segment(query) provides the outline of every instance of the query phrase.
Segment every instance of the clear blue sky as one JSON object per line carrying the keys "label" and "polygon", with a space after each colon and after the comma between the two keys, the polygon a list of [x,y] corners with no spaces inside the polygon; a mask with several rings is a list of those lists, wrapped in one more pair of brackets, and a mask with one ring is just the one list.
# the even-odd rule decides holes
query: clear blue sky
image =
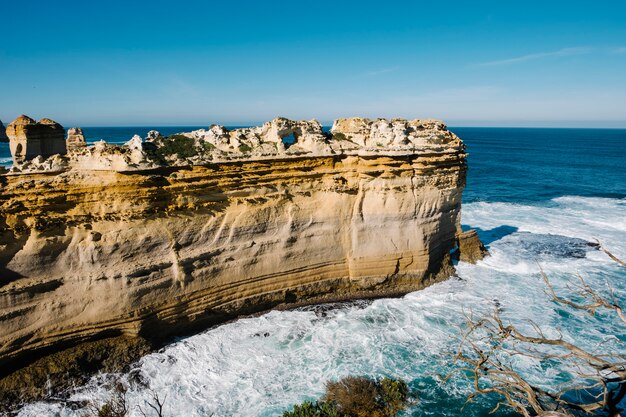
{"label": "clear blue sky", "polygon": [[0,7],[0,119],[6,123],[23,112],[36,118],[51,117],[66,125],[169,125],[242,124],[266,120],[278,115],[294,118],[316,118],[324,122],[347,115],[444,118],[450,125],[626,126],[626,1],[615,1],[389,1],[222,1],[23,1],[7,0]]}

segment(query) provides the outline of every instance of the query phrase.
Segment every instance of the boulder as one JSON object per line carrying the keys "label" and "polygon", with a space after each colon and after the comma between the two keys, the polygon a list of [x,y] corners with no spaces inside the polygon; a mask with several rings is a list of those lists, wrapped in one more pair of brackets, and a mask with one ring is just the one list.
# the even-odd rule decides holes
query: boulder
{"label": "boulder", "polygon": [[459,252],[459,259],[462,261],[474,264],[478,261],[484,259],[489,253],[481,241],[475,229],[471,229],[467,231],[459,233],[457,237]]}

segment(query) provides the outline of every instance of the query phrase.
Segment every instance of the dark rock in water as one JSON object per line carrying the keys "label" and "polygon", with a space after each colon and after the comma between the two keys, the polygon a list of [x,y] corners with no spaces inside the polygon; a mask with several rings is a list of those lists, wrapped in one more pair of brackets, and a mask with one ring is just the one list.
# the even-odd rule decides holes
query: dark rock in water
{"label": "dark rock in water", "polygon": [[537,257],[572,258],[585,258],[588,250],[599,249],[599,244],[581,239],[552,234],[538,234],[526,232],[519,232],[511,236],[517,237],[513,243],[516,248],[516,252],[522,252],[527,256],[537,258]]}
{"label": "dark rock in water", "polygon": [[8,136],[6,134],[6,129],[1,120],[0,121],[0,142],[9,142]]}
{"label": "dark rock in water", "polygon": [[354,307],[359,309],[363,309],[367,307],[373,303],[373,300],[369,299],[358,299],[352,300],[339,302],[335,302],[320,304],[309,305],[297,308],[295,311],[311,311],[315,313],[317,317],[323,318],[328,316],[328,312],[336,310],[349,308]]}
{"label": "dark rock in water", "polygon": [[459,233],[457,236],[459,251],[459,258],[461,261],[468,262],[473,264],[487,256],[489,253],[481,241],[475,229],[471,229],[467,231]]}
{"label": "dark rock in water", "polygon": [[92,373],[98,370],[105,372],[120,372],[125,370],[129,364],[137,360],[151,351],[152,347],[146,340],[138,337],[120,336],[86,343],[46,356],[21,369],[0,378],[0,415],[11,412],[22,403],[45,399],[51,397],[57,398],[66,396],[70,388],[86,383]]}

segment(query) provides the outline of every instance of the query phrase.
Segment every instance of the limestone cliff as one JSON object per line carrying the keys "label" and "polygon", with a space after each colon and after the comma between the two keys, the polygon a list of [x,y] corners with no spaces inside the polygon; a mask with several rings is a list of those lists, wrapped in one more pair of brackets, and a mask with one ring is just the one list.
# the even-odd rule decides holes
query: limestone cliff
{"label": "limestone cliff", "polygon": [[172,140],[152,132],[146,141],[136,137],[122,148],[104,144],[76,149],[64,170],[0,175],[0,368],[20,360],[33,352],[75,345],[81,342],[118,335],[142,336],[153,339],[200,328],[239,315],[275,307],[330,300],[402,294],[425,286],[448,275],[448,254],[455,246],[466,170],[464,144],[441,123],[432,121],[378,120],[337,121],[329,136],[316,123],[276,120],[258,128],[228,132],[222,126],[184,134],[193,150],[206,142],[204,158],[178,147],[175,153],[157,153]]}

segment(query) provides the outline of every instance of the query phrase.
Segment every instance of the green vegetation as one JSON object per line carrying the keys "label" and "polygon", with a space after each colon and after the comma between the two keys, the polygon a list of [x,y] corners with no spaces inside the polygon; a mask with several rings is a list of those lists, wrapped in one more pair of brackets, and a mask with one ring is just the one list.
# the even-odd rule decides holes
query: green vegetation
{"label": "green vegetation", "polygon": [[339,132],[338,132],[332,134],[332,139],[335,140],[342,141],[346,141],[350,139],[344,134]]}
{"label": "green vegetation", "polygon": [[315,402],[307,401],[299,405],[294,406],[293,410],[284,412],[282,417],[393,417],[407,407],[409,398],[407,385],[404,381],[387,378],[379,380],[373,380],[366,377],[348,377],[339,381],[326,383],[326,392],[322,400]]}
{"label": "green vegetation", "polygon": [[251,151],[252,149],[249,145],[243,144],[242,143],[239,147],[239,150],[243,153],[247,153]]}
{"label": "green vegetation", "polygon": [[167,156],[176,154],[182,158],[186,158],[194,156],[198,153],[195,147],[195,139],[182,135],[176,134],[163,138],[159,138],[156,151],[157,156],[163,159]]}
{"label": "green vegetation", "polygon": [[202,142],[202,147],[205,152],[209,152],[215,149],[215,145],[212,144],[208,142]]}

